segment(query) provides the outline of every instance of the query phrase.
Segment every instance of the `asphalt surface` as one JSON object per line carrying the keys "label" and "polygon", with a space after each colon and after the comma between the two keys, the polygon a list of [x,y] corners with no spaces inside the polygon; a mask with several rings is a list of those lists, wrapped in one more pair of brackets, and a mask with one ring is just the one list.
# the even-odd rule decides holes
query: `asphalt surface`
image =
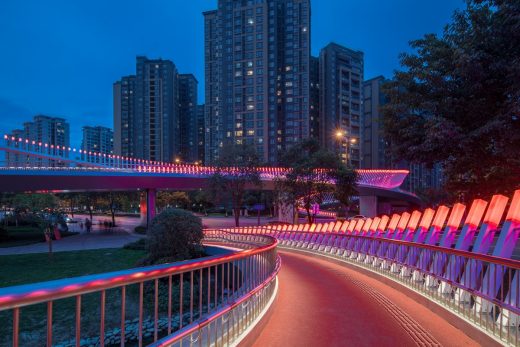
{"label": "asphalt surface", "polygon": [[417,303],[402,293],[372,278],[340,265],[318,258],[290,252],[279,251],[282,257],[282,267],[279,276],[279,292],[270,317],[253,346],[261,347],[270,346],[417,346],[479,346],[476,342],[422,305]]}

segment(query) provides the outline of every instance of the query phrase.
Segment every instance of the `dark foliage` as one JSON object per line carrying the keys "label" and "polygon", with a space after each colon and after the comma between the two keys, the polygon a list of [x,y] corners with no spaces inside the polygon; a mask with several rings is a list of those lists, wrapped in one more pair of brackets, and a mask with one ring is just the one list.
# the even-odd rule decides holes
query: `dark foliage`
{"label": "dark foliage", "polygon": [[146,242],[146,249],[148,254],[147,263],[152,264],[171,262],[195,258],[203,254],[202,242],[203,236],[203,231],[201,219],[190,212],[178,209],[166,209],[154,218]]}

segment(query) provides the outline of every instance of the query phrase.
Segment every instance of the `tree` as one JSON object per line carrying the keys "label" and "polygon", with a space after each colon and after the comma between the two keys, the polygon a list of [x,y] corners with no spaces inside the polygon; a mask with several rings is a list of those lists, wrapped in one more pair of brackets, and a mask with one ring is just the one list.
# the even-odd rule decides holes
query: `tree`
{"label": "tree", "polygon": [[357,195],[357,191],[356,189],[359,178],[357,172],[353,168],[345,166],[340,166],[334,175],[336,181],[334,193],[335,198],[343,205],[345,218],[347,217],[349,208],[352,201],[353,196]]}
{"label": "tree", "polygon": [[78,198],[79,204],[85,206],[89,214],[91,222],[93,219],[93,210],[94,208],[97,204],[100,196],[100,192],[84,192],[86,193],[81,193]]}
{"label": "tree", "polygon": [[252,146],[235,144],[225,145],[220,152],[220,156],[216,164],[216,171],[209,180],[209,185],[215,200],[227,197],[231,200],[233,212],[235,220],[235,226],[239,226],[240,211],[243,205],[245,193],[247,189],[257,188],[261,186],[260,174],[258,170],[259,164],[259,160]]}
{"label": "tree", "polygon": [[411,47],[415,49],[415,53],[401,54],[400,59],[404,70],[395,72],[394,80],[383,88],[389,102],[383,108],[386,137],[390,140],[392,153],[397,159],[432,165],[437,162],[442,163],[446,184],[446,191],[452,192],[455,198],[485,197],[497,193],[510,193],[519,187],[520,165],[520,81],[520,2],[501,0],[468,0],[466,9],[455,12],[452,23],[448,24],[440,37],[432,34],[411,42]]}
{"label": "tree", "polygon": [[32,193],[30,194],[16,194],[13,198],[12,203],[15,211],[20,212],[30,212],[34,213],[41,212],[45,210],[52,209],[56,208],[57,204],[57,200],[55,196],[51,194],[42,194]]}
{"label": "tree", "polygon": [[184,208],[188,207],[190,203],[190,198],[186,192],[179,191],[175,192],[164,191],[160,191],[157,195],[157,207],[161,209],[172,206]]}
{"label": "tree", "polygon": [[202,222],[200,218],[185,210],[168,208],[154,218],[146,241],[146,249],[148,253],[147,263],[152,264],[179,261],[199,257],[203,252],[202,247],[203,231]]}
{"label": "tree", "polygon": [[116,227],[115,217],[115,213],[117,209],[121,209],[122,204],[124,200],[126,200],[127,195],[123,192],[112,192],[112,191],[108,193],[107,200],[107,207],[111,214],[112,224],[112,226]]}
{"label": "tree", "polygon": [[200,189],[194,193],[192,199],[199,208],[199,212],[201,212],[201,208],[203,211],[207,216],[206,209],[212,205],[211,200],[210,194],[205,190]]}
{"label": "tree", "polygon": [[[334,193],[336,190],[342,194],[342,199],[355,189],[355,179],[350,180],[352,170],[345,168],[336,154],[321,148],[318,142],[314,139],[308,139],[289,148],[282,156],[282,162],[289,166],[289,170],[285,176],[276,180],[276,184],[277,190],[281,192],[280,198],[283,203],[297,207],[297,203],[306,210],[308,222],[312,224],[313,218],[311,211],[312,205],[322,203],[327,193]],[[336,179],[341,179],[343,184],[341,190],[337,190],[334,185]]]}

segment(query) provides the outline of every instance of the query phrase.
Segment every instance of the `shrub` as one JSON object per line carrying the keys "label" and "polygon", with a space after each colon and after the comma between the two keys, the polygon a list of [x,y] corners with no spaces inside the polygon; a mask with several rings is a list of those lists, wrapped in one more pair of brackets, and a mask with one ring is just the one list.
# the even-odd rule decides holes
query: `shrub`
{"label": "shrub", "polygon": [[178,209],[166,209],[153,219],[146,243],[146,249],[148,253],[148,262],[152,264],[170,262],[194,258],[203,255],[203,250],[202,246],[203,232],[202,223],[200,218],[187,211]]}
{"label": "shrub", "polygon": [[4,228],[0,226],[0,242],[3,242],[8,240],[9,238],[9,234],[7,230],[7,229]]}
{"label": "shrub", "polygon": [[123,246],[124,249],[135,250],[145,250],[145,240],[146,239],[142,238],[138,240],[133,242],[128,243]]}
{"label": "shrub", "polygon": [[146,234],[147,230],[148,229],[144,226],[137,226],[134,228],[134,232],[140,234]]}

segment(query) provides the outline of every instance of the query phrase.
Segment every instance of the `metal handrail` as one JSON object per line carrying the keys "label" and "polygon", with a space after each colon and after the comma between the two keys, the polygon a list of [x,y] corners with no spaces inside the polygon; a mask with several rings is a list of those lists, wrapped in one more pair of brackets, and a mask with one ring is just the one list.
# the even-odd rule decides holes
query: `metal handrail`
{"label": "metal handrail", "polygon": [[500,342],[512,345],[520,345],[520,261],[432,245],[380,237],[331,232],[282,231],[264,228],[251,230],[260,234],[268,234],[279,239],[280,247],[320,254],[347,262],[380,274],[417,291],[475,325]]}
{"label": "metal handrail", "polygon": [[[145,319],[152,319],[154,323],[154,341],[158,341],[158,288],[159,280],[168,280],[168,290],[170,298],[168,304],[168,335],[172,334],[172,277],[178,278],[180,282],[180,299],[182,303],[187,294],[189,299],[189,309],[183,310],[184,302],[177,313],[180,318],[178,330],[192,324],[203,326],[208,319],[228,306],[232,309],[235,302],[243,302],[260,290],[267,280],[272,280],[279,268],[276,252],[277,240],[269,235],[238,235],[215,230],[206,230],[204,240],[232,245],[240,250],[225,254],[186,261],[145,267],[33,284],[9,287],[0,289],[0,312],[12,311],[12,343],[15,347],[20,344],[20,316],[23,309],[28,306],[47,303],[47,345],[53,344],[53,302],[60,299],[76,297],[75,345],[79,344],[82,328],[80,319],[82,296],[91,293],[101,293],[101,305],[100,318],[102,322],[99,333],[100,342],[105,338],[105,308],[106,292],[115,289],[121,292],[121,315],[125,318],[126,306],[125,293],[128,286],[135,284],[139,285],[139,345],[143,340],[143,289],[145,283],[155,283],[155,316]],[[119,333],[123,342],[125,337],[125,319],[122,318]],[[198,297],[194,297],[194,276],[198,278]],[[183,296],[183,276],[189,283]],[[207,292],[207,298],[203,300],[202,295],[203,287]],[[243,240],[248,247],[240,246]],[[188,325],[182,323],[187,320]]]}
{"label": "metal handrail", "polygon": [[350,234],[345,233],[327,232],[279,231],[274,231],[278,233],[289,233],[308,234],[325,236],[330,235],[368,240],[379,241],[391,244],[413,247],[435,251],[442,252],[448,255],[455,255],[491,263],[498,265],[510,267],[514,269],[520,269],[520,261],[512,259],[499,257],[486,254],[477,253],[450,248],[408,241],[371,236]]}
{"label": "metal handrail", "polygon": [[272,274],[263,282],[247,294],[235,301],[226,305],[220,310],[209,316],[205,319],[188,327],[184,330],[180,331],[173,335],[166,337],[150,346],[150,347],[169,346],[198,331],[209,325],[212,322],[231,312],[235,308],[246,302],[249,304],[249,300],[267,286],[271,284],[276,277],[281,267],[281,258],[278,256],[276,267]]}

